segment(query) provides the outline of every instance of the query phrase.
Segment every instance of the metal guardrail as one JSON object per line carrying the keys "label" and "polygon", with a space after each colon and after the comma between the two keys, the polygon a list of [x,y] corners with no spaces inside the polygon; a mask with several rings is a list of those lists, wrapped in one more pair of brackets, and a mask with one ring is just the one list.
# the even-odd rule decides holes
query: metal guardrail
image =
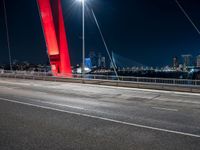
{"label": "metal guardrail", "polygon": [[[91,80],[100,80],[105,81],[116,82],[133,83],[139,83],[154,84],[171,85],[178,86],[195,87],[199,87],[200,89],[200,80],[196,80],[180,79],[175,79],[159,78],[155,78],[137,77],[119,76],[119,79],[114,76],[97,75],[91,74],[86,74],[84,77],[80,74],[74,74],[70,77],[65,77],[68,75],[66,74],[62,75],[61,74],[59,78],[65,79],[72,79]],[[55,80],[57,78],[52,76],[52,73],[43,72],[39,72],[21,71],[17,71],[1,70],[0,73],[0,77],[12,77],[16,78],[20,77],[26,79],[24,78],[32,79],[39,78],[44,79],[44,80],[48,78],[48,79],[52,78],[52,80]]]}

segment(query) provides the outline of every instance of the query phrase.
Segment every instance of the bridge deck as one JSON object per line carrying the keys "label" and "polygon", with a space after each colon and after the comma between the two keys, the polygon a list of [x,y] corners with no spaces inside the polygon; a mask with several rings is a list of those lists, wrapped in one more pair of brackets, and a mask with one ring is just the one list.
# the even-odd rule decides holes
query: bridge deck
{"label": "bridge deck", "polygon": [[195,150],[199,149],[200,129],[200,94],[181,93],[175,92],[135,89],[102,86],[82,84],[42,81],[7,79],[0,79],[0,149],[16,149],[20,146],[20,149],[106,149],[112,150],[113,149],[148,149],[161,150],[170,149],[170,150],[177,149],[186,150],[190,149]]}

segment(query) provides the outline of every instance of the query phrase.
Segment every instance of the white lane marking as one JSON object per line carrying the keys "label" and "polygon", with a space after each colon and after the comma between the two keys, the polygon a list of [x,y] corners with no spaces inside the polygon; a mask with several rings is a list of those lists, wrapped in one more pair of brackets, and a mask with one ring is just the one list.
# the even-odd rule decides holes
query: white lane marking
{"label": "white lane marking", "polygon": [[153,109],[162,110],[171,111],[178,112],[180,110],[176,109],[167,108],[159,107],[152,107]]}
{"label": "white lane marking", "polygon": [[193,101],[189,100],[175,99],[166,98],[164,97],[165,98],[161,98],[157,99],[156,97],[156,101],[158,101],[165,102],[163,101],[170,102],[182,103],[195,104],[200,104],[200,100],[191,100]]}
{"label": "white lane marking", "polygon": [[[45,102],[40,100],[34,99],[27,99],[29,100],[38,102],[46,104],[54,105],[58,106],[71,108],[81,110],[87,111],[91,111],[91,110],[86,108],[75,106],[63,104],[56,103],[50,102]],[[94,110],[92,111],[94,112],[103,113],[105,112]]]}
{"label": "white lane marking", "polygon": [[[40,102],[46,104],[54,105],[58,106],[71,108],[81,110],[88,111],[92,111],[92,110],[85,108],[81,107],[73,106],[71,105],[61,104],[50,102],[45,102],[40,100],[34,99],[28,99],[30,100]],[[92,112],[100,113],[104,113],[104,112],[96,110],[93,110],[94,111]]]}
{"label": "white lane marking", "polygon": [[17,85],[30,85],[30,83],[22,82],[15,82],[17,81],[13,82],[9,81],[0,80],[0,83],[5,83]]}
{"label": "white lane marking", "polygon": [[42,106],[34,104],[26,103],[27,102],[22,102],[14,100],[12,100],[4,98],[0,98],[0,100],[10,102],[28,106],[40,108],[50,110],[66,113],[74,115],[76,115],[90,118],[102,120],[111,122],[121,124],[135,127],[148,129],[158,131],[170,133],[181,135],[193,137],[198,138],[200,138],[200,135],[188,133],[177,131],[170,130],[166,129],[159,128],[148,126],[137,124],[121,121],[113,119],[106,118],[97,116],[75,112],[59,109],[46,106]]}
{"label": "white lane marking", "polygon": [[116,88],[120,89],[129,90],[141,91],[148,92],[160,93],[171,94],[183,95],[196,96],[200,96],[200,94],[196,93],[182,92],[171,91],[159,90],[149,89],[135,88],[121,87],[112,86],[98,85],[93,85],[87,84],[90,86],[97,86],[101,87],[110,88],[116,89]]}
{"label": "white lane marking", "polygon": [[[75,109],[84,110],[88,110],[82,107],[73,106],[64,104],[60,104],[51,102],[37,101],[45,104],[49,104],[59,106],[71,108]],[[0,99],[1,99],[1,98],[0,97]]]}

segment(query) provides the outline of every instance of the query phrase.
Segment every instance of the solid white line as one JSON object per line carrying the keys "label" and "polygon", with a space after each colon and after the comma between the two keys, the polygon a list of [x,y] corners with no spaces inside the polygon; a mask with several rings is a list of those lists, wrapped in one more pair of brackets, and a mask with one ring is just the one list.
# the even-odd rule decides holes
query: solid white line
{"label": "solid white line", "polygon": [[173,111],[177,112],[179,110],[177,109],[166,108],[160,107],[151,107],[154,109],[160,110]]}
{"label": "solid white line", "polygon": [[194,100],[196,101],[192,100],[194,101],[188,100],[177,99],[173,100],[175,99],[165,98],[158,98],[160,99],[156,99],[156,101],[162,101],[175,102],[177,103],[181,102],[182,103],[195,104],[199,105],[200,104],[200,100]]}
{"label": "solid white line", "polygon": [[96,116],[91,115],[87,114],[80,113],[76,112],[73,112],[65,110],[54,108],[46,106],[42,106],[34,104],[26,103],[27,102],[22,102],[14,100],[12,100],[4,98],[0,98],[0,100],[5,101],[6,101],[19,104],[26,105],[28,106],[40,108],[50,110],[66,113],[74,115],[77,115],[90,118],[102,120],[111,122],[121,124],[135,127],[148,129],[153,130],[164,132],[176,134],[181,135],[193,137],[198,138],[200,138],[200,135],[188,133],[176,131],[165,129],[159,128],[148,126],[137,124],[121,121],[107,118]]}
{"label": "solid white line", "polygon": [[30,83],[24,82],[25,83],[21,82],[13,82],[9,81],[11,82],[8,81],[0,80],[0,83],[5,83],[17,85],[30,85]]}
{"label": "solid white line", "polygon": [[[45,104],[49,104],[59,106],[71,108],[76,109],[83,110],[87,110],[85,108],[81,107],[74,106],[63,104],[61,104],[50,102],[38,101]],[[1,99],[1,98],[0,97],[0,99]]]}
{"label": "solid white line", "polygon": [[101,85],[93,85],[87,84],[90,86],[97,86],[101,87],[110,88],[116,89],[117,87],[117,89],[132,90],[138,91],[151,92],[158,93],[171,94],[184,95],[188,96],[186,95],[193,96],[200,96],[200,94],[198,93],[181,92],[171,91],[163,90],[149,89],[136,88],[122,87],[111,86]]}

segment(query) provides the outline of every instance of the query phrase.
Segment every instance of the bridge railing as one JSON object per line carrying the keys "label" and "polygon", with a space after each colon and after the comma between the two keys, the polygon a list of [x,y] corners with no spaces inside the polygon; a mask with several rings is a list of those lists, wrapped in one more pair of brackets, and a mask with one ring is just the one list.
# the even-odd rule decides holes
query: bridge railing
{"label": "bridge railing", "polygon": [[[101,75],[89,74],[85,74],[84,77],[80,74],[74,74],[70,77],[65,77],[69,75],[66,74],[62,74],[64,75],[59,75],[59,78],[67,79],[68,78],[87,80],[100,80],[105,81],[116,82],[135,83],[159,84],[168,85],[190,86],[195,87],[199,87],[200,89],[200,80],[181,79],[176,79],[160,78],[156,78],[138,77],[121,76],[120,75],[118,79],[116,76]],[[40,77],[45,79],[46,77],[51,78],[56,78],[54,77],[53,77],[52,73],[48,72],[42,72],[24,71],[16,71],[4,70],[0,70],[0,76],[7,77],[18,77],[29,78]]]}

